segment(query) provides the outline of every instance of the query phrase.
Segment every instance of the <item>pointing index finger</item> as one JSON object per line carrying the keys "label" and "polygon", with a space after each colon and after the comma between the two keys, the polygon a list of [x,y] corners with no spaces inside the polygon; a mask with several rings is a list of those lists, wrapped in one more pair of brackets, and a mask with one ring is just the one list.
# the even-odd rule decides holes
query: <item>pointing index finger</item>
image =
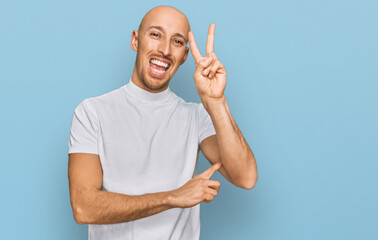
{"label": "pointing index finger", "polygon": [[203,172],[201,175],[207,179],[209,179],[215,172],[221,168],[222,164],[222,162],[220,161],[216,163]]}
{"label": "pointing index finger", "polygon": [[194,59],[196,63],[203,57],[201,55],[196,44],[194,36],[192,32],[190,31],[188,34],[190,49]]}
{"label": "pointing index finger", "polygon": [[207,56],[211,56],[210,55],[214,50],[214,39],[215,29],[215,25],[213,22],[209,27],[207,41],[206,46],[206,50]]}

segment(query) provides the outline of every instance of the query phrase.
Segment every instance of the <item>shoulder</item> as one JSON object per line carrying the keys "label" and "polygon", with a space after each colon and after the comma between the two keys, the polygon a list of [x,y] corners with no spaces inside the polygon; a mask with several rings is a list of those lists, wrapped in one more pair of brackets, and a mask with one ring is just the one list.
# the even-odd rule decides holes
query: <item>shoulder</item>
{"label": "shoulder", "polygon": [[177,102],[179,106],[179,107],[186,108],[196,111],[197,111],[203,107],[202,103],[190,102],[186,101],[181,97],[177,95],[172,91],[171,92],[174,97],[174,98]]}
{"label": "shoulder", "polygon": [[101,95],[95,97],[89,98],[89,102],[90,101],[94,104],[101,104],[106,105],[110,104],[112,105],[116,103],[119,103],[121,99],[125,97],[124,88],[123,90],[124,86],[121,86],[121,87]]}
{"label": "shoulder", "polygon": [[121,98],[125,96],[122,95],[122,87],[119,88],[111,91],[98,96],[97,96],[86,98],[80,102],[76,109],[86,109],[92,111],[93,111],[100,106],[107,106],[112,105],[112,106],[117,103],[119,103]]}
{"label": "shoulder", "polygon": [[192,102],[188,102],[183,99],[180,97],[176,95],[177,99],[178,106],[181,110],[185,110],[190,112],[196,115],[197,118],[201,115],[204,109],[203,104],[201,103]]}

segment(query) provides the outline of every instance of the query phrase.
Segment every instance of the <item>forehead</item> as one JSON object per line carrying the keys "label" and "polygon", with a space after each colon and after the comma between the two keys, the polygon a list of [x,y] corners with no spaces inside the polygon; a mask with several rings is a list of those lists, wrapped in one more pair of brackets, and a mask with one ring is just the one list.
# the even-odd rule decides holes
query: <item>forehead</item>
{"label": "forehead", "polygon": [[168,34],[174,34],[178,33],[186,36],[189,31],[189,24],[187,19],[184,14],[174,9],[155,9],[146,14],[142,21],[142,27],[144,31],[148,30],[152,26],[158,26]]}

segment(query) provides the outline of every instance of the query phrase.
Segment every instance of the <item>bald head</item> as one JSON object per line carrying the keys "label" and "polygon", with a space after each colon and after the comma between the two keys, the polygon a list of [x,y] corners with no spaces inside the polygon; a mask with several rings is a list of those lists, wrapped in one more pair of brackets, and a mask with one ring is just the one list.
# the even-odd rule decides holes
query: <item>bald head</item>
{"label": "bald head", "polygon": [[139,26],[138,31],[144,30],[153,24],[156,19],[159,18],[167,18],[171,20],[173,24],[176,23],[183,24],[190,32],[190,26],[189,22],[187,18],[182,12],[175,8],[170,6],[159,6],[152,9],[146,13],[141,22]]}
{"label": "bald head", "polygon": [[133,50],[137,52],[136,60],[132,80],[135,84],[145,90],[152,92],[159,92],[167,89],[170,80],[181,65],[186,61],[189,50],[187,46],[188,38],[188,34],[190,30],[190,26],[188,20],[184,14],[175,8],[168,6],[160,6],[152,9],[146,13],[141,22],[138,31],[134,30],[131,37],[131,46]]}

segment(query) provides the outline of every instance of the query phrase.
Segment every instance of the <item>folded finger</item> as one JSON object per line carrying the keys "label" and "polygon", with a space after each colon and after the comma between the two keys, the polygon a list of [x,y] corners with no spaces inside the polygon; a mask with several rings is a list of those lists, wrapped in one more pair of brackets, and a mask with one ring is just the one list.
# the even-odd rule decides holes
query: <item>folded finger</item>
{"label": "folded finger", "polygon": [[214,198],[218,193],[218,191],[212,188],[207,188],[206,193],[207,193],[213,196]]}
{"label": "folded finger", "polygon": [[211,188],[216,189],[218,191],[220,187],[220,185],[221,185],[219,181],[215,180],[210,180],[210,179],[206,182],[207,186],[209,186]]}
{"label": "folded finger", "polygon": [[216,73],[220,66],[220,62],[218,61],[216,61],[209,69],[208,79],[209,78],[210,78],[214,77]]}
{"label": "folded finger", "polygon": [[207,203],[212,201],[214,197],[215,196],[210,195],[212,194],[205,193],[204,196],[204,200],[203,201]]}
{"label": "folded finger", "polygon": [[206,57],[202,58],[202,59],[198,61],[197,65],[200,71],[201,69],[202,71],[207,68],[211,65],[213,61],[212,57]]}

